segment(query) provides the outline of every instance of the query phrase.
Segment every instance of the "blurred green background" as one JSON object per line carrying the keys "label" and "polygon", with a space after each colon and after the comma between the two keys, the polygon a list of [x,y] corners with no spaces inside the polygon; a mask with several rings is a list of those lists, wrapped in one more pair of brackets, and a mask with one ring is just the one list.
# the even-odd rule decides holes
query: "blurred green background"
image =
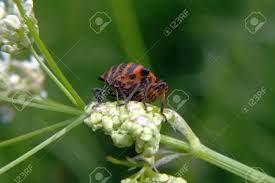
{"label": "blurred green background", "polygon": [[[233,1],[218,0],[198,1],[186,1],[182,0],[162,1],[98,0],[85,1],[61,0],[36,0],[35,5],[36,14],[40,27],[40,34],[70,82],[87,103],[92,99],[91,92],[93,87],[104,85],[96,79],[108,68],[114,64],[131,61],[136,61],[151,69],[160,78],[168,82],[170,96],[167,107],[179,108],[178,112],[185,118],[204,144],[217,151],[253,167],[257,167],[270,175],[275,175],[275,147],[274,142],[275,134],[274,111],[275,93],[274,73],[275,43],[275,1],[266,0],[260,1],[253,0]],[[74,130],[56,143],[51,145],[15,168],[0,177],[0,183],[16,182],[13,180],[31,163],[33,172],[22,182],[31,183],[89,183],[89,174],[97,167],[105,167],[112,175],[108,182],[117,182],[133,173],[125,168],[110,164],[104,159],[108,155],[120,158],[133,153],[132,149],[117,149],[112,144],[111,139],[82,125]],[[187,167],[183,176],[189,182],[225,182],[245,182],[245,180],[205,162],[186,156],[161,168],[160,171],[175,174],[183,167]],[[70,118],[70,116],[57,113],[42,111],[35,109],[27,108],[22,112],[17,112],[15,118],[11,123],[5,124],[0,123],[0,141]],[[51,135],[52,133],[43,137],[0,149],[0,165],[3,166]],[[45,86],[51,97],[59,101],[70,104],[54,84],[48,78]],[[103,31],[98,34],[90,27],[89,18],[100,16],[104,21]],[[168,36],[162,32],[186,9],[189,15],[181,22],[177,20],[177,26]],[[178,136],[169,126],[165,125],[162,133]],[[255,99],[255,95],[263,86],[266,91],[264,95]],[[176,89],[183,91],[178,93],[180,101],[174,100],[173,91]],[[186,97],[185,92],[189,96],[189,100],[180,107],[181,102]],[[109,15],[96,14],[99,10]],[[113,20],[107,26],[108,17]],[[93,28],[99,30],[95,23]],[[160,100],[155,103],[160,106]]]}

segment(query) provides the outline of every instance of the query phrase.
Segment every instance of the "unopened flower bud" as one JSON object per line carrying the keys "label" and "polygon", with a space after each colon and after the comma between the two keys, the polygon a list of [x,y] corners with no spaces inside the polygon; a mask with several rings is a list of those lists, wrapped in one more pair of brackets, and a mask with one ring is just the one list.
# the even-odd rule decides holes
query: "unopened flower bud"
{"label": "unopened flower bud", "polygon": [[175,177],[170,175],[165,174],[161,174],[160,173],[156,174],[154,177],[146,178],[144,182],[145,183],[187,183],[183,178],[179,177]]}
{"label": "unopened flower bud", "polygon": [[161,123],[165,118],[154,108],[158,108],[148,104],[149,111],[145,109],[143,104],[138,102],[130,101],[127,106],[127,111],[124,105],[118,106],[116,102],[108,102],[99,104],[97,103],[92,103],[86,107],[86,112],[92,114],[85,121],[86,124],[95,130],[99,129],[104,130],[105,134],[110,135],[114,143],[118,147],[128,147],[135,143],[135,148],[138,153],[144,153],[144,156],[149,157],[154,155],[158,151],[160,139],[160,131]]}

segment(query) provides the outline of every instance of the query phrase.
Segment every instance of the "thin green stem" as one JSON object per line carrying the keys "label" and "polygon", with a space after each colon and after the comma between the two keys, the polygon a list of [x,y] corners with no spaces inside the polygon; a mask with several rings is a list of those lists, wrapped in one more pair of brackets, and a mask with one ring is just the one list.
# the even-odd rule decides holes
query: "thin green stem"
{"label": "thin green stem", "polygon": [[114,164],[115,164],[128,167],[140,167],[144,166],[144,163],[140,163],[136,162],[135,164],[135,162],[125,161],[114,158],[110,156],[108,156],[106,157],[107,161],[108,161]]}
{"label": "thin green stem", "polygon": [[168,146],[174,147],[179,150],[185,152],[190,152],[191,150],[191,148],[189,144],[183,141],[164,135],[161,135],[161,139],[160,143],[161,143]]}
{"label": "thin green stem", "polygon": [[[67,105],[66,105],[57,101],[55,101],[55,100],[48,97],[44,98],[42,99],[44,100],[38,100],[38,104],[40,102],[42,104],[54,106],[68,107],[72,107]],[[77,110],[81,111],[78,109],[77,109]]]}
{"label": "thin green stem", "polygon": [[182,141],[176,140],[170,137],[165,136],[161,135],[161,143],[172,146],[185,152],[189,153],[194,156],[222,168],[226,170],[242,177],[248,181],[256,182],[275,183],[275,179],[274,178],[248,166],[227,157],[214,151],[203,145],[184,119],[180,115],[175,112],[171,110],[166,110],[165,112],[172,117],[170,122],[172,126],[182,133],[185,137],[189,143],[183,143]]}
{"label": "thin green stem", "polygon": [[69,106],[59,102],[53,100],[48,98],[48,97],[46,98],[44,98],[40,99],[42,98],[38,99],[40,98],[36,99],[36,98],[32,101],[35,103],[47,105],[52,106],[64,108],[68,108],[78,110],[76,111],[82,112],[82,110],[80,110],[77,108]]}
{"label": "thin green stem", "polygon": [[30,33],[36,45],[41,52],[44,56],[53,72],[61,82],[67,90],[68,90],[75,100],[79,108],[82,109],[85,107],[85,103],[83,101],[77,93],[73,88],[60,69],[54,60],[49,51],[43,42],[40,38],[37,32],[34,30],[32,21],[27,17],[21,4],[19,0],[13,0],[17,6],[18,9],[22,17],[24,17]]}
{"label": "thin green stem", "polygon": [[52,111],[58,112],[75,115],[80,115],[84,112],[82,111],[69,106],[64,106],[54,105],[42,104],[38,103],[37,104],[38,100],[35,100],[29,99],[29,101],[22,101],[14,98],[10,98],[3,96],[0,95],[0,101],[10,102],[11,103],[15,105],[15,104],[22,105],[26,105],[26,107],[30,107],[35,108]]}
{"label": "thin green stem", "polygon": [[4,141],[0,142],[0,148],[3,147],[11,145],[28,140],[38,136],[40,136],[49,132],[51,132],[55,130],[65,126],[71,123],[72,121],[72,119],[71,119],[69,120],[68,120],[61,122],[58,123],[47,127],[36,130],[31,132],[14,138]]}
{"label": "thin green stem", "polygon": [[0,169],[0,175],[6,172],[17,165],[30,157],[50,144],[54,142],[59,139],[70,131],[74,128],[83,123],[83,120],[88,116],[86,115],[82,115],[66,127],[49,138],[32,149],[18,158]]}
{"label": "thin green stem", "polygon": [[185,120],[177,113],[170,109],[166,109],[165,112],[168,112],[173,114],[173,120],[169,121],[169,122],[173,127],[174,128],[180,132],[188,141],[190,145],[190,147],[194,150],[192,151],[196,151],[196,148],[199,148],[200,144],[201,144],[199,139],[195,134],[191,128],[189,126]]}
{"label": "thin green stem", "polygon": [[72,102],[73,104],[77,104],[77,103],[71,94],[63,85],[58,79],[51,71],[47,66],[40,58],[37,53],[34,49],[35,48],[31,47],[31,51],[39,64],[41,65],[44,70],[49,76],[57,85],[65,94]]}
{"label": "thin green stem", "polygon": [[237,161],[227,157],[212,150],[205,146],[201,144],[197,150],[198,151],[194,152],[190,145],[187,143],[171,137],[163,135],[161,135],[161,143],[175,148],[178,150],[189,153],[194,156],[198,158],[206,161],[217,166],[237,175],[249,181],[257,183],[261,182],[266,183],[275,183],[275,178],[272,177],[256,169],[254,169]]}
{"label": "thin green stem", "polygon": [[214,151],[203,145],[202,145],[199,151],[199,152],[196,153],[196,157],[200,158],[226,170],[231,172],[249,181],[257,183],[275,183],[275,178],[272,177],[254,168],[252,168],[239,162],[229,158]]}

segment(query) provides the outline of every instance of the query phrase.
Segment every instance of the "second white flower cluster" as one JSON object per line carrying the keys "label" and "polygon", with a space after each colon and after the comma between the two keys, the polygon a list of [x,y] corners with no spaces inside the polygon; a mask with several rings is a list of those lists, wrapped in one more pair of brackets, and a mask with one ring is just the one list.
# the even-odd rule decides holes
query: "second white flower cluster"
{"label": "second white flower cluster", "polygon": [[44,74],[40,66],[34,57],[30,56],[29,60],[19,60],[12,58],[9,54],[1,53],[0,51],[0,95],[4,96],[8,96],[13,93],[17,91],[27,91],[31,93],[36,96],[41,96],[39,95],[45,96],[46,93],[43,88],[44,76]]}
{"label": "second white flower cluster", "polygon": [[[179,177],[175,177],[170,175],[165,174],[161,174],[159,173],[157,174],[152,177],[147,178],[142,182],[145,183],[187,183],[183,178]],[[123,180],[122,179],[121,183],[140,183],[136,180],[134,180],[130,178],[128,178]]]}
{"label": "second white flower cluster", "polygon": [[162,121],[164,121],[164,117],[159,113],[159,108],[147,104],[147,110],[145,110],[144,105],[141,103],[130,101],[126,109],[124,105],[120,105],[116,102],[109,102],[100,104],[96,103],[92,103],[86,107],[86,113],[92,114],[84,122],[94,130],[98,130],[99,129],[104,130],[105,134],[110,135],[113,141],[116,146],[121,148],[130,146],[135,143],[135,148],[137,153],[143,153],[144,157],[149,157],[153,156],[157,152],[159,148],[160,138],[160,130]]}
{"label": "second white flower cluster", "polygon": [[14,54],[18,53],[23,50],[30,47],[32,43],[32,39],[30,38],[29,37],[29,32],[28,28],[26,24],[26,18],[28,18],[32,22],[34,30],[38,33],[38,28],[37,21],[34,15],[33,8],[33,1],[31,0],[22,0],[22,6],[25,12],[26,17],[22,17],[19,12],[15,4],[12,0],[0,0],[0,51],[2,51],[7,53]]}

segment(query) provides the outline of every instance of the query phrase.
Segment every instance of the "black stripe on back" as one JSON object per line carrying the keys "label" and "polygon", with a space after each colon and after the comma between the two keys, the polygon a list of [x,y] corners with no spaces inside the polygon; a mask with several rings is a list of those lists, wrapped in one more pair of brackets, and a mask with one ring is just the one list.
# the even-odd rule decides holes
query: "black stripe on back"
{"label": "black stripe on back", "polygon": [[127,66],[129,64],[123,64],[125,63],[121,64],[121,65],[118,72],[116,74],[113,78],[116,79],[123,71]]}
{"label": "black stripe on back", "polygon": [[117,68],[120,64],[116,65],[112,68],[112,69],[111,73],[110,78],[113,78],[114,72],[115,72]]}
{"label": "black stripe on back", "polygon": [[139,65],[137,64],[131,64],[131,65],[128,69],[126,75],[132,74],[133,70]]}
{"label": "black stripe on back", "polygon": [[105,81],[109,84],[111,85],[113,82],[113,75],[116,70],[116,68],[121,64],[116,65],[112,66],[108,72],[107,73],[107,78],[105,78]]}

